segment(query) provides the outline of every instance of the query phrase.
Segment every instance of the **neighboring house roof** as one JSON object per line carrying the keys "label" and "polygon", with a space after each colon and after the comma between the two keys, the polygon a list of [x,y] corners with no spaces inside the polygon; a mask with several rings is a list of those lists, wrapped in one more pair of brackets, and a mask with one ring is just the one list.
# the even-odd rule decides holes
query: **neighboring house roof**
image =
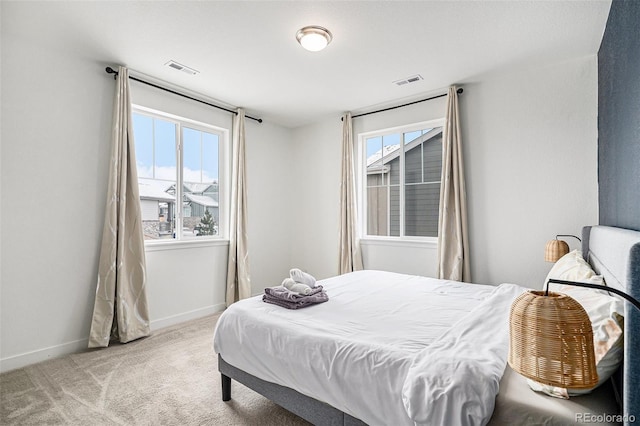
{"label": "neighboring house roof", "polygon": [[[188,194],[186,193],[202,194],[208,192],[218,192],[218,182],[208,183],[195,183],[187,182],[183,184],[183,193]],[[176,187],[175,183],[172,183],[167,190],[167,191],[175,193]]]}
{"label": "neighboring house roof", "polygon": [[175,202],[175,197],[165,191],[173,184],[170,182],[144,178],[139,180],[138,184],[140,199],[149,200],[154,200],[168,202]]}
{"label": "neighboring house roof", "polygon": [[218,207],[218,202],[210,197],[202,195],[186,194],[184,194],[185,198],[186,198],[193,203],[195,203],[201,205],[205,207]]}
{"label": "neighboring house roof", "polygon": [[[385,146],[367,158],[367,173],[374,173],[387,172],[388,170],[383,166],[398,157],[400,153],[399,144]],[[438,127],[430,130],[422,135],[417,137],[406,145],[406,152],[412,149],[416,146],[442,133],[442,127]]]}
{"label": "neighboring house roof", "polygon": [[399,144],[395,144],[393,145],[388,145],[379,150],[367,158],[366,164],[368,168],[370,166],[374,163],[378,161],[384,156],[386,156],[390,154],[399,148]]}
{"label": "neighboring house roof", "polygon": [[213,185],[209,183],[184,183],[183,186],[183,191],[186,193],[200,193],[200,194],[205,192]]}

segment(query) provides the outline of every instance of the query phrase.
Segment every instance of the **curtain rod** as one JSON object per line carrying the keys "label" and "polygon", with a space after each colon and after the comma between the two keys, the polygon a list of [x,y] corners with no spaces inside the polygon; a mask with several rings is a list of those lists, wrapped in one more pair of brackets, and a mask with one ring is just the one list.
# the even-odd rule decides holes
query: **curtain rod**
{"label": "curtain rod", "polygon": [[[448,95],[448,93],[443,93],[445,94],[438,95],[424,99],[404,104],[378,110],[360,114],[352,116],[352,119],[355,118],[364,116],[377,113],[395,109],[403,107],[408,106],[422,102],[439,98],[443,97]],[[459,88],[455,91],[459,94],[463,93],[463,88]],[[341,116],[341,122],[343,119]]]}
{"label": "curtain rod", "polygon": [[[212,107],[226,111],[233,114],[237,114],[237,112],[202,100],[187,95],[182,93],[177,92],[168,88],[160,86],[150,82],[131,76],[129,76],[129,79],[151,86],[158,89],[163,90],[182,97],[205,104]],[[105,70],[108,74],[115,74],[114,77],[118,75],[118,71],[117,71],[110,67],[106,67]],[[260,123],[264,121],[260,118],[256,118],[246,115],[245,116],[246,118],[254,120]]]}

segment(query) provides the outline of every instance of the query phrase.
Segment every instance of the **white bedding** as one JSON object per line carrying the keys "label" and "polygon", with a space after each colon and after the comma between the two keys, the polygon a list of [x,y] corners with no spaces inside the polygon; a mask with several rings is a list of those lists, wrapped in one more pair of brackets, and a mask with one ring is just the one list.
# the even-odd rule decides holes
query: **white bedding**
{"label": "white bedding", "polygon": [[[329,294],[329,302],[298,310],[289,310],[262,302],[261,295],[235,303],[221,315],[215,331],[214,348],[231,365],[264,380],[282,385],[329,404],[371,425],[388,425],[441,424],[441,415],[450,413],[447,424],[484,424],[489,420],[497,391],[497,384],[505,368],[508,336],[508,310],[513,299],[524,289],[507,283],[497,287],[470,284],[378,271],[359,271],[319,282]],[[448,389],[453,389],[446,398],[441,395]],[[478,375],[487,375],[483,381]]]}

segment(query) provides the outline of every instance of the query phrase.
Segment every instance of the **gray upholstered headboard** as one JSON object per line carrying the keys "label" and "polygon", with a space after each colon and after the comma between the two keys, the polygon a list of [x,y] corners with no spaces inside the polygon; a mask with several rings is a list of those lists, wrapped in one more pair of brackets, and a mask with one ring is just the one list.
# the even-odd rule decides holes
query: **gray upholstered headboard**
{"label": "gray upholstered headboard", "polygon": [[[603,226],[583,227],[582,236],[582,245],[583,255],[597,273],[603,275],[608,286],[617,288],[640,300],[640,232],[626,229]],[[626,301],[625,306],[625,330],[624,341],[625,349],[623,374],[623,415],[634,416],[636,420],[640,418],[640,311]],[[630,423],[625,419],[625,424]]]}

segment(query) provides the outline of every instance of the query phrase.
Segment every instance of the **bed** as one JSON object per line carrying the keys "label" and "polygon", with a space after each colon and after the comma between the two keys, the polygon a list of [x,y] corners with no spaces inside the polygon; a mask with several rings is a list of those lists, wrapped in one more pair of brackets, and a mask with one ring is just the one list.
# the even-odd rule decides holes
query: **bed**
{"label": "bed", "polygon": [[[523,378],[507,368],[505,340],[508,336],[508,308],[512,300],[525,289],[514,285],[488,286],[452,282],[385,272],[361,271],[321,281],[330,297],[329,302],[293,312],[263,303],[259,296],[236,303],[222,315],[217,325],[214,340],[222,381],[222,400],[231,399],[231,379],[236,380],[303,418],[317,425],[408,424],[494,424],[570,424],[576,421],[575,413],[618,413],[612,385],[608,383],[589,395],[567,400],[557,400],[529,391]],[[607,282],[637,296],[640,276],[640,232],[598,226],[583,228],[583,253],[598,272],[605,275]],[[630,330],[637,330],[638,319],[633,312],[626,312],[626,365],[622,377],[625,382],[625,413],[635,413],[637,396],[632,391],[640,386],[629,353],[637,350],[638,341]],[[610,418],[594,418],[592,424],[610,424]],[[420,403],[430,397],[430,404]]]}

